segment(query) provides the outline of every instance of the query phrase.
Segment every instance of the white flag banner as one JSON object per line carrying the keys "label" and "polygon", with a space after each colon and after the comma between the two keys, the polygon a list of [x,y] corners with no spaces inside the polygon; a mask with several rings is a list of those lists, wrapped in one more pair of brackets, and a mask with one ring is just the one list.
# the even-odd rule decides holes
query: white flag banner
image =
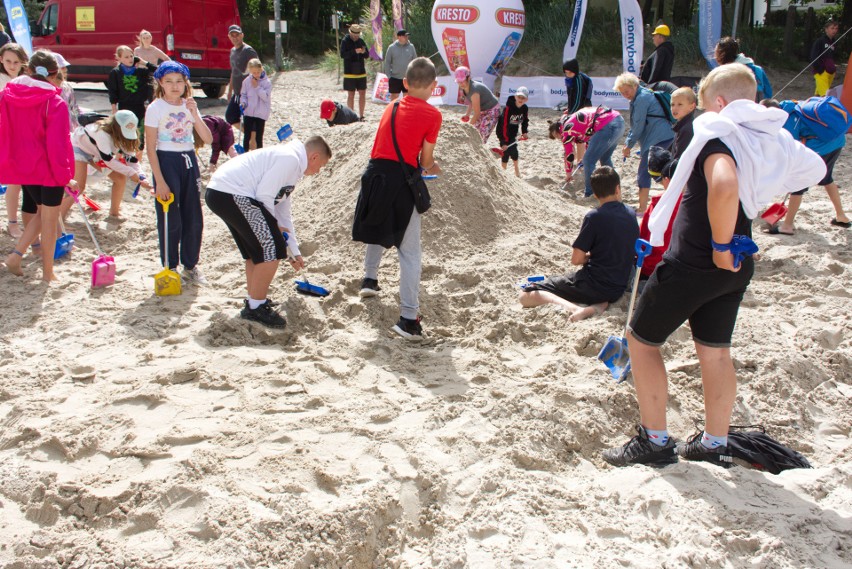
{"label": "white flag banner", "polygon": [[565,45],[563,53],[563,61],[575,59],[578,50],[586,14],[586,9],[588,4],[588,0],[576,0],[575,8],[572,20],[568,38]]}
{"label": "white flag banner", "polygon": [[[515,77],[509,76],[503,76],[501,86],[500,103],[504,105],[509,95],[514,95],[519,87],[524,86],[529,90],[529,98],[527,104],[530,108],[553,108],[559,104],[566,102],[567,94],[563,78],[550,76]],[[625,110],[629,108],[629,101],[612,88],[615,78],[611,77],[592,77],[593,88],[592,93],[592,105],[597,106],[602,105],[617,110]]]}
{"label": "white flag banner", "polygon": [[619,0],[619,9],[621,25],[623,52],[623,69],[638,76],[643,55],[643,23],[641,9],[637,0]]}

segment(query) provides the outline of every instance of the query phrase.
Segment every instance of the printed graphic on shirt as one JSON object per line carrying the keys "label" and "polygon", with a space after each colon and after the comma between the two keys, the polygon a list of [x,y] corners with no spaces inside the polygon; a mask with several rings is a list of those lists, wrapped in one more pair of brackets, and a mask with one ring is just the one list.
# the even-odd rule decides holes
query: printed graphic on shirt
{"label": "printed graphic on shirt", "polygon": [[130,93],[136,93],[139,88],[139,78],[135,73],[130,75],[123,75],[122,82],[123,80],[123,86],[126,91]]}
{"label": "printed graphic on shirt", "polygon": [[166,142],[183,143],[193,144],[193,123],[190,115],[186,112],[181,111],[177,112],[169,113],[165,119],[161,120],[158,132],[158,140]]}
{"label": "printed graphic on shirt", "polygon": [[283,198],[289,197],[291,193],[294,189],[294,186],[285,186],[280,188],[274,200],[274,205],[278,205]]}

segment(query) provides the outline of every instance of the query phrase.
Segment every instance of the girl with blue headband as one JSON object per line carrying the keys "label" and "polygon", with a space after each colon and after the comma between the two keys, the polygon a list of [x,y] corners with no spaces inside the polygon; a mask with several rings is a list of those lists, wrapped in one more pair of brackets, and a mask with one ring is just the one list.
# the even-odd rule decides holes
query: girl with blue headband
{"label": "girl with blue headband", "polygon": [[182,264],[184,279],[202,285],[208,283],[197,266],[199,260],[203,227],[200,191],[201,179],[194,147],[193,129],[206,144],[212,143],[212,135],[199,113],[197,104],[192,97],[189,69],[181,63],[168,61],[161,64],[154,74],[155,81],[154,100],[147,108],[144,121],[148,157],[152,172],[157,197],[167,201],[172,193],[175,200],[168,210],[169,250],[165,252],[163,209],[159,201],[155,202],[162,265],[174,270]]}

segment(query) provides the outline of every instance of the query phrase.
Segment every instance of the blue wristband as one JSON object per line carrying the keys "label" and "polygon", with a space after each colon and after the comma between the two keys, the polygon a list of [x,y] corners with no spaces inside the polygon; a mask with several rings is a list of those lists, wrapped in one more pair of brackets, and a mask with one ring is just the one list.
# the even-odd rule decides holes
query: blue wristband
{"label": "blue wristband", "polygon": [[722,244],[715,242],[711,237],[711,245],[714,251],[721,252],[727,252],[731,250],[732,242],[726,244]]}

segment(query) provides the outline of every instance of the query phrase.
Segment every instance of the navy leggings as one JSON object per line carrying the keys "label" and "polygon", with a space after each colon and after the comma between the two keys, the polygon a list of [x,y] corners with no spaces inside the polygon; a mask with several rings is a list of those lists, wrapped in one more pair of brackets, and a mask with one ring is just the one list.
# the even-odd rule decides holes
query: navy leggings
{"label": "navy leggings", "polygon": [[[174,196],[174,202],[170,204],[168,214],[169,238],[168,267],[174,269],[180,264],[187,269],[195,268],[199,260],[203,227],[203,219],[200,199],[200,174],[195,153],[191,151],[180,152],[156,150],[163,178]],[[159,201],[155,201],[161,263],[164,259],[164,230],[163,210]]]}

